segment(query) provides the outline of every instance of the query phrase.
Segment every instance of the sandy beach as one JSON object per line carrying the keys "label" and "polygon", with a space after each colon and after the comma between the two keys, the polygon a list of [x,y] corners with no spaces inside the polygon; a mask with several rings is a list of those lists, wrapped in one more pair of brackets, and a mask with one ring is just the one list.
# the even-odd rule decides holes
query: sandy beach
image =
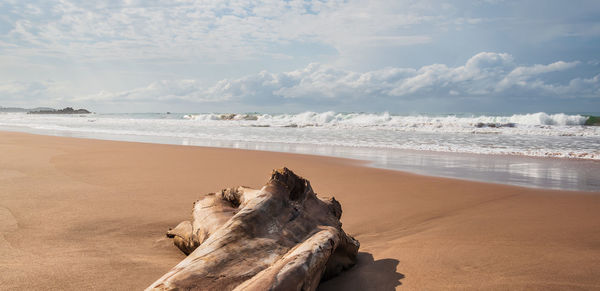
{"label": "sandy beach", "polygon": [[319,196],[335,196],[342,204],[344,229],[360,241],[359,262],[354,268],[338,277],[322,283],[319,290],[503,290],[600,289],[600,193],[546,190],[423,176],[367,167],[361,161],[295,154],[56,137],[0,131],[0,290],[139,290],[145,288],[185,257],[165,236],[166,230],[189,218],[192,203],[203,194],[238,185],[258,188],[265,183],[272,169],[285,166],[308,179]]}

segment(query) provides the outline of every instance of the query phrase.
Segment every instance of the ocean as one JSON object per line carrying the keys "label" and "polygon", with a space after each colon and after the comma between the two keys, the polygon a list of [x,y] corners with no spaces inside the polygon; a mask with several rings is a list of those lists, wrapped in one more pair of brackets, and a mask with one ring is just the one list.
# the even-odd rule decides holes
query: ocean
{"label": "ocean", "polygon": [[314,154],[368,160],[372,166],[429,175],[541,188],[594,191],[600,191],[600,126],[584,126],[588,116],[581,114],[546,113],[516,114],[418,114],[402,115],[386,113],[366,113],[305,112],[296,114],[273,114],[251,113],[228,114],[210,113],[152,113],[61,115],[43,115],[20,113],[0,113],[0,129],[53,135],[200,146],[210,146]]}

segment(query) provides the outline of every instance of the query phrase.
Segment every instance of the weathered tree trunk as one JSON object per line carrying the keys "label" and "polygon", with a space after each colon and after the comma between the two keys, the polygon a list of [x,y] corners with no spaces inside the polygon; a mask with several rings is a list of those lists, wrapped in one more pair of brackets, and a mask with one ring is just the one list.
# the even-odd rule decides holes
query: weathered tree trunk
{"label": "weathered tree trunk", "polygon": [[345,233],[341,227],[341,205],[334,198],[323,200],[317,198],[308,181],[285,169],[273,171],[270,181],[261,189],[256,190],[245,187],[232,188],[209,194],[194,203],[192,222],[185,221],[166,233],[188,257],[151,285],[147,290],[307,290],[315,290],[322,279],[334,276],[355,264],[359,245],[358,241]]}

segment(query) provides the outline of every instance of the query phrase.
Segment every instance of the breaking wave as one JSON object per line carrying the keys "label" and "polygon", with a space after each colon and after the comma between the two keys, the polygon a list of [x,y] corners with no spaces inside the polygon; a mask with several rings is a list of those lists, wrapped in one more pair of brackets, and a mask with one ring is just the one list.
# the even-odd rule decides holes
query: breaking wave
{"label": "breaking wave", "polygon": [[86,136],[104,135],[158,137],[162,140],[171,139],[206,141],[221,141],[234,144],[267,142],[280,145],[301,144],[370,148],[398,149],[487,154],[501,154],[548,157],[562,157],[600,160],[600,126],[585,126],[588,116],[580,115],[538,113],[506,115],[480,115],[464,114],[442,115],[395,115],[387,113],[338,113],[330,112],[309,112],[290,114],[231,113],[227,114],[207,113],[203,114],[99,114],[80,116],[53,116],[18,114],[0,114],[0,128],[7,127],[29,128],[45,132],[68,133],[80,133]]}
{"label": "breaking wave", "polygon": [[500,124],[539,125],[584,125],[588,117],[583,115],[549,114],[543,112],[528,114],[517,114],[509,116],[460,116],[454,115],[440,116],[418,115],[392,115],[388,113],[377,114],[359,113],[336,113],[332,111],[322,113],[308,112],[296,114],[234,114],[216,114],[212,113],[183,115],[184,119],[207,121],[253,121],[267,125],[280,126],[285,126],[294,124],[298,126],[341,126],[345,125],[356,126],[397,126],[434,125],[459,125]]}
{"label": "breaking wave", "polygon": [[[322,113],[308,112],[296,114],[216,114],[212,113],[183,115],[184,119],[210,123],[214,125],[225,125],[264,127],[330,127],[351,128],[358,127],[362,128],[375,127],[411,131],[456,132],[475,131],[479,132],[493,130],[498,131],[502,128],[511,128],[512,133],[529,134],[556,135],[572,134],[579,135],[590,134],[590,130],[575,130],[571,127],[565,132],[552,127],[561,127],[580,126],[584,125],[588,117],[583,115],[549,114],[543,112],[528,114],[518,114],[507,116],[469,115],[449,115],[443,116],[421,115],[392,115],[388,113],[377,114],[363,113],[338,113],[330,111]],[[220,123],[225,120],[228,124]]]}

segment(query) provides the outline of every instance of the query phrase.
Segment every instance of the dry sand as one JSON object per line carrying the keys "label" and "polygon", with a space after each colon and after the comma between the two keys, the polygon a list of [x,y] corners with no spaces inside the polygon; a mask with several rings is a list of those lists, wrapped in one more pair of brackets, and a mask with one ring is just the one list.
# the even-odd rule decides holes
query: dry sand
{"label": "dry sand", "polygon": [[314,190],[322,196],[334,195],[342,204],[344,229],[361,242],[358,265],[341,276],[322,284],[320,290],[382,290],[499,289],[503,290],[600,289],[600,193],[592,193],[540,190],[415,175],[400,172],[364,167],[360,162],[342,159],[279,153],[93,140],[0,132],[0,290],[80,290],[84,289],[121,290],[142,290],[185,257],[163,236],[166,230],[189,217],[193,201],[205,193],[236,185],[259,187],[266,182],[272,168],[286,166],[310,180]]}

